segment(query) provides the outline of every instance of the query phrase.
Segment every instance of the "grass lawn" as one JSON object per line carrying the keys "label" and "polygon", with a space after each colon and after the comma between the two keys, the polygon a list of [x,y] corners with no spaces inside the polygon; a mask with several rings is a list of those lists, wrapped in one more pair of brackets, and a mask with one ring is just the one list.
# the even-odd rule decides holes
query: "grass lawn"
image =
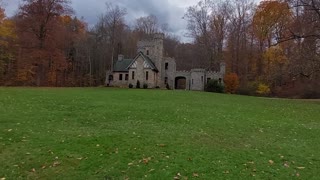
{"label": "grass lawn", "polygon": [[185,91],[141,90],[94,88],[0,88],[0,178],[11,179],[141,179],[287,179],[320,179],[320,102],[274,99]]}

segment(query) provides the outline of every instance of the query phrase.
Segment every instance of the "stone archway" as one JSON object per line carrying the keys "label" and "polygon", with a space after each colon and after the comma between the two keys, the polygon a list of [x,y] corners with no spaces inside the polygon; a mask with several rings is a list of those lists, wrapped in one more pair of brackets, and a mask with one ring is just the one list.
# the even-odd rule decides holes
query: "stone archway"
{"label": "stone archway", "polygon": [[187,88],[187,84],[186,77],[178,76],[180,77],[176,77],[175,80],[175,89],[183,89],[183,90],[187,89],[186,86]]}

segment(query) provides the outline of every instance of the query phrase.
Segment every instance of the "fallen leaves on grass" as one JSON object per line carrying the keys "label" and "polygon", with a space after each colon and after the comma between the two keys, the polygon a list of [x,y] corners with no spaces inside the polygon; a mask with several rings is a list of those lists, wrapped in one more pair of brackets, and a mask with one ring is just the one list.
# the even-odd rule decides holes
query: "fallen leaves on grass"
{"label": "fallen leaves on grass", "polygon": [[272,160],[270,160],[268,161],[270,165],[273,165],[274,163],[274,161]]}
{"label": "fallen leaves on grass", "polygon": [[289,167],[290,167],[289,163],[287,161],[286,163],[285,161],[284,166],[288,168]]}
{"label": "fallen leaves on grass", "polygon": [[32,167],[31,172],[36,172],[36,170],[37,169],[33,168]]}
{"label": "fallen leaves on grass", "polygon": [[181,176],[180,172],[179,174],[178,172],[174,178],[174,180],[180,180]]}
{"label": "fallen leaves on grass", "polygon": [[305,167],[297,167],[297,169],[301,169],[299,170],[305,169]]}
{"label": "fallen leaves on grass", "polygon": [[193,177],[199,177],[199,174],[197,173],[193,173]]}
{"label": "fallen leaves on grass", "polygon": [[55,161],[52,166],[55,167],[61,164],[60,162],[56,161]]}
{"label": "fallen leaves on grass", "polygon": [[0,180],[7,180],[5,179],[7,178],[4,177],[0,178]]}
{"label": "fallen leaves on grass", "polygon": [[148,164],[151,159],[151,157],[147,157],[149,158],[143,158],[143,160],[142,160],[144,164]]}
{"label": "fallen leaves on grass", "polygon": [[164,144],[158,144],[159,147],[166,147],[166,145]]}

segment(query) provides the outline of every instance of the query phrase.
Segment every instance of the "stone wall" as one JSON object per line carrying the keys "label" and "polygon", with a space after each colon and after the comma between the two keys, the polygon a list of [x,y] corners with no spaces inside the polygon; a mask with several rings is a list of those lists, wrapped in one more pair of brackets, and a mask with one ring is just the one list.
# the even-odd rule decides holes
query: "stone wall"
{"label": "stone wall", "polygon": [[160,75],[164,78],[162,79],[166,79],[167,77],[167,82],[170,88],[173,89],[174,89],[175,82],[173,81],[175,81],[175,77],[176,67],[175,59],[167,57],[165,58],[164,59],[164,60],[162,64],[162,70],[163,68],[162,75]]}
{"label": "stone wall", "polygon": [[[123,87],[128,87],[129,74],[126,72],[115,72],[117,73],[113,73],[113,83],[111,84],[112,86]],[[120,75],[122,75],[122,80],[120,80]],[[128,80],[126,80],[126,75],[128,76]]]}
{"label": "stone wall", "polygon": [[191,72],[191,83],[190,90],[201,91],[203,91],[205,86],[206,71],[203,69],[192,69]]}
{"label": "stone wall", "polygon": [[[137,68],[135,69],[130,69],[129,72],[129,82],[127,83],[130,83],[135,86],[136,86],[138,79],[142,88],[144,83],[148,84],[149,89],[150,88],[155,88],[157,85],[157,73],[150,69],[145,69],[143,63],[144,63],[144,59],[141,57],[140,56],[137,60]],[[146,77],[148,71],[148,81]],[[133,76],[133,71],[134,73],[134,79]]]}

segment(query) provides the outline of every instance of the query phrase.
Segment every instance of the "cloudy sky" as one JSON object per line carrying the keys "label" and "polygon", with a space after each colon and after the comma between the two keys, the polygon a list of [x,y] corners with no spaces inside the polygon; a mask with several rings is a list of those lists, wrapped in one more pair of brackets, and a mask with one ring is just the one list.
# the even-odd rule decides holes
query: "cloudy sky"
{"label": "cloudy sky", "polygon": [[[156,15],[161,23],[167,23],[171,32],[177,35],[184,41],[188,41],[188,39],[184,36],[186,27],[186,21],[182,19],[187,7],[191,6],[196,4],[199,0],[72,0],[72,6],[75,12],[75,15],[79,17],[83,17],[87,23],[91,26],[97,22],[98,18],[105,10],[105,6],[106,2],[111,2],[120,6],[127,9],[127,13],[126,20],[129,25],[133,24],[134,20],[142,16],[146,16],[151,14]],[[2,0],[6,10],[6,14],[11,17],[16,11],[18,7],[21,0]]]}

